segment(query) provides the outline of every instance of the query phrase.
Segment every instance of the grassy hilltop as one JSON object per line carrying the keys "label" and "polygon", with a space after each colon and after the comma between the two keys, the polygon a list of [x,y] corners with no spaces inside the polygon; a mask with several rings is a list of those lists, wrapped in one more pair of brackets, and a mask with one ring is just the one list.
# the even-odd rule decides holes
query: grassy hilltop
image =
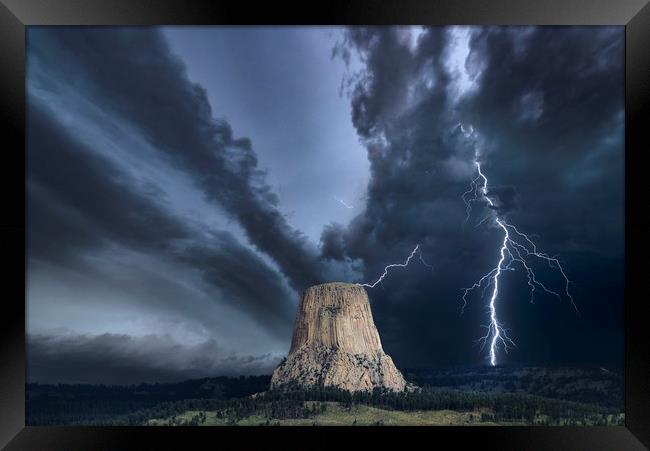
{"label": "grassy hilltop", "polygon": [[[246,417],[235,421],[236,426],[338,426],[342,425],[361,426],[378,426],[407,425],[416,426],[439,425],[497,425],[498,423],[486,420],[481,422],[481,411],[461,412],[450,410],[422,411],[396,411],[361,405],[354,405],[348,408],[340,403],[332,402],[317,403],[308,401],[303,404],[309,412],[304,418],[272,419],[259,414]],[[148,420],[147,425],[196,424],[202,426],[224,426],[233,425],[233,421],[218,416],[218,412],[187,411],[172,418]]]}

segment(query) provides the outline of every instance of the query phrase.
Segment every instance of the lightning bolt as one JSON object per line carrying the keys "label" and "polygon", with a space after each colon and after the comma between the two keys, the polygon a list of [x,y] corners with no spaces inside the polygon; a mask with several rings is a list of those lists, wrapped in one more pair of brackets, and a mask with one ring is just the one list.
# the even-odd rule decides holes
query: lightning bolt
{"label": "lightning bolt", "polygon": [[[466,208],[466,216],[463,225],[466,225],[470,218],[472,211],[472,203],[477,201],[479,199],[478,190],[479,187],[477,183],[480,178],[480,175],[470,181],[470,188],[460,196],[465,204]],[[489,216],[488,214],[481,222],[481,223],[485,221]],[[465,197],[469,195],[473,195],[473,197]]]}
{"label": "lightning bolt", "polygon": [[341,204],[346,208],[348,209],[352,209],[354,208],[353,206],[348,204],[342,200],[338,198],[334,197],[334,201],[335,200]]}
{"label": "lightning bolt", "polygon": [[563,293],[570,301],[577,315],[579,313],[569,289],[571,282],[568,278],[564,269],[558,259],[540,251],[529,235],[523,233],[498,215],[493,201],[488,194],[488,179],[482,171],[479,160],[475,158],[476,171],[478,175],[471,180],[470,187],[461,197],[466,206],[466,217],[464,224],[469,221],[472,211],[472,203],[483,200],[492,211],[478,223],[476,227],[490,219],[494,219],[494,224],[503,231],[503,235],[497,264],[470,287],[463,289],[461,315],[467,305],[467,296],[476,289],[483,287],[482,299],[488,289],[492,288],[488,303],[489,323],[484,326],[487,330],[487,334],[478,340],[481,345],[481,350],[489,342],[489,359],[492,366],[497,365],[497,350],[500,344],[506,354],[511,346],[516,346],[498,318],[497,303],[499,292],[499,278],[504,271],[513,270],[512,264],[519,264],[526,272],[528,284],[530,288],[530,302],[534,303],[536,287],[561,300],[563,296],[551,289],[539,280],[528,262],[531,257],[544,261],[552,268],[558,270],[564,280],[564,288]]}
{"label": "lightning bolt", "polygon": [[429,264],[425,261],[419,248],[419,244],[417,244],[405,261],[402,263],[389,264],[384,268],[384,272],[382,274],[378,279],[371,283],[362,283],[356,284],[365,287],[374,288],[377,284],[381,283],[388,274],[390,268],[399,267],[407,267],[412,259],[417,253],[422,264],[429,268],[433,268],[433,266]]}

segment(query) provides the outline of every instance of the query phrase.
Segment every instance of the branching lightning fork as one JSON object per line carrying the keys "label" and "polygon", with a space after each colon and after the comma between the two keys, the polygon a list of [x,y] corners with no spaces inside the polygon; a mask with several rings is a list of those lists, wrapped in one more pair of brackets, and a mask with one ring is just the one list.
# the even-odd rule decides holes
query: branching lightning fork
{"label": "branching lightning fork", "polygon": [[489,359],[492,366],[497,365],[497,349],[500,344],[506,354],[510,347],[516,345],[507,334],[506,330],[498,318],[497,303],[499,292],[499,278],[504,271],[515,269],[511,266],[516,263],[520,264],[526,272],[528,284],[530,288],[530,303],[534,302],[536,287],[562,300],[562,295],[555,291],[550,289],[539,280],[528,262],[533,257],[547,262],[550,267],[558,270],[564,280],[564,296],[569,299],[577,315],[579,311],[569,290],[570,282],[559,260],[539,251],[535,243],[531,240],[530,236],[521,232],[514,226],[498,215],[493,201],[488,194],[488,180],[482,171],[480,163],[476,158],[475,163],[477,175],[470,183],[470,187],[461,197],[466,206],[466,217],[464,224],[469,221],[472,211],[472,203],[479,201],[484,201],[492,212],[482,219],[477,227],[492,217],[495,225],[503,231],[503,239],[499,252],[499,259],[496,266],[483,276],[469,288],[463,289],[461,315],[467,305],[467,296],[476,289],[483,287],[482,298],[490,287],[492,288],[488,304],[489,324],[484,326],[487,330],[487,334],[478,340],[481,344],[481,349],[489,342]]}
{"label": "branching lightning fork", "polygon": [[374,288],[377,284],[381,283],[388,274],[390,268],[399,267],[407,267],[415,255],[417,253],[422,264],[429,268],[433,267],[425,261],[419,248],[419,244],[417,244],[405,261],[404,263],[399,263],[387,265],[384,269],[384,271],[380,277],[375,281],[371,283],[363,283],[357,284],[364,287]]}

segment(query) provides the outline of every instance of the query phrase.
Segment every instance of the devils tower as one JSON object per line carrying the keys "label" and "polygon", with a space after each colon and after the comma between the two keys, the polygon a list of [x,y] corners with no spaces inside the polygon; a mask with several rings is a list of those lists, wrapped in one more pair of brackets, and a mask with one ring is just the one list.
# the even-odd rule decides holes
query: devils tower
{"label": "devils tower", "polygon": [[290,352],[287,357],[273,373],[271,383],[271,389],[298,387],[321,386],[336,387],[350,391],[372,390],[376,387],[402,392],[406,386],[406,382],[395,366],[391,358],[383,351],[379,335],[373,320],[367,294],[364,288],[356,284],[342,283],[327,283],[310,287],[303,293],[295,323]]}

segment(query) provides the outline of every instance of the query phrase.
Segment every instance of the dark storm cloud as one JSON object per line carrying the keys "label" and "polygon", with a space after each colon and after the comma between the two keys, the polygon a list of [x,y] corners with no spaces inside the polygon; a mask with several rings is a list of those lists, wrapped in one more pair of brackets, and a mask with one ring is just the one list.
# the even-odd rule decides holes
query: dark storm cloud
{"label": "dark storm cloud", "polygon": [[213,286],[218,288],[237,300],[239,306],[254,316],[260,323],[272,323],[278,327],[273,331],[281,337],[285,337],[290,323],[293,319],[294,304],[290,302],[290,298],[280,283],[277,272],[262,262],[258,256],[249,250],[244,248],[227,232],[211,233],[215,244],[213,248],[201,245],[189,246],[180,257],[181,260],[200,270],[204,280]]}
{"label": "dark storm cloud", "polygon": [[[365,66],[351,92],[352,120],[366,145],[371,166],[371,175],[366,212],[355,219],[350,227],[346,241],[353,256],[362,256],[366,262],[380,262],[392,254],[396,246],[403,251],[408,246],[431,238],[431,222],[454,226],[452,222],[435,211],[457,196],[458,191],[453,182],[457,176],[452,172],[459,133],[456,118],[449,114],[447,86],[450,80],[443,63],[447,39],[444,29],[433,29],[420,36],[418,44],[420,51],[415,53],[411,50],[406,32],[400,29],[379,27],[375,28],[351,28],[346,40],[365,62]],[[468,146],[462,150],[469,156],[473,150]]]}
{"label": "dark storm cloud", "polygon": [[224,375],[237,376],[243,374],[268,374],[278,363],[278,357],[269,354],[253,356],[241,356],[229,354],[213,339],[193,345],[177,343],[168,336],[160,335],[133,336],[117,334],[83,335],[49,335],[40,334],[29,336],[28,371],[29,382],[50,383],[95,383],[100,380],[105,384],[136,384],[144,382],[170,382],[196,378]]}
{"label": "dark storm cloud", "polygon": [[[385,243],[391,226],[397,225],[401,235],[423,235],[417,225],[436,219],[427,218],[426,201],[457,202],[470,174],[454,173],[454,165],[464,165],[470,170],[475,148],[472,140],[464,139],[457,126],[459,122],[473,125],[485,139],[485,157],[491,176],[492,189],[509,212],[515,207],[515,189],[537,194],[526,201],[552,197],[557,202],[556,189],[570,189],[562,177],[577,181],[590,171],[580,171],[581,166],[612,138],[603,160],[593,161],[593,168],[605,171],[596,178],[620,186],[623,91],[622,52],[623,36],[619,28],[514,28],[479,29],[470,42],[471,50],[467,62],[479,86],[475,93],[466,97],[459,105],[453,105],[448,95],[450,77],[444,65],[446,34],[445,29],[433,29],[420,36],[417,51],[411,51],[401,30],[390,28],[351,28],[346,41],[361,54],[365,67],[351,93],[352,118],[368,149],[372,171],[366,220],[371,224],[363,234],[375,238],[382,235]],[[433,80],[433,88],[423,88],[423,76]],[[596,190],[592,195],[611,195],[607,190]],[[408,106],[409,91],[416,93]],[[575,197],[570,197],[565,204],[575,204]],[[597,183],[590,181],[586,188],[590,189]]]}
{"label": "dark storm cloud", "polygon": [[62,129],[50,113],[30,104],[28,108],[28,140],[27,144],[29,237],[28,248],[30,255],[63,264],[72,263],[82,252],[105,245],[107,240],[119,241],[129,246],[145,250],[167,250],[173,240],[188,238],[190,233],[184,225],[129,185],[129,179],[108,160],[91,152]]}
{"label": "dark storm cloud", "polygon": [[616,127],[618,114],[622,112],[624,83],[622,70],[624,42],[622,30],[616,27],[538,27],[524,29],[520,27],[482,28],[471,38],[468,65],[476,74],[480,89],[475,95],[466,99],[462,113],[465,120],[480,129],[491,130],[497,127],[500,133],[491,138],[501,141],[504,134],[507,138],[512,152],[543,153],[549,158],[560,158],[567,162],[592,149]]}
{"label": "dark storm cloud", "polygon": [[182,62],[171,54],[167,44],[159,31],[152,29],[41,29],[31,29],[29,35],[30,58],[47,69],[48,77],[59,77],[70,82],[91,101],[137,128],[170,162],[190,174],[207,198],[218,202],[241,224],[251,242],[275,261],[296,289],[301,289],[319,280],[319,267],[315,249],[310,249],[303,234],[289,226],[277,206],[277,197],[264,181],[264,172],[258,168],[257,157],[248,139],[236,139],[229,124],[223,120],[214,119],[203,87],[189,82]]}
{"label": "dark storm cloud", "polygon": [[[470,44],[469,66],[474,68],[480,89],[472,96],[468,96],[460,105],[461,117],[488,138],[485,149],[489,170],[498,183],[515,186],[520,199],[526,203],[526,210],[518,218],[527,229],[543,223],[547,230],[540,231],[558,242],[562,237],[579,236],[585,250],[602,253],[621,253],[621,241],[615,239],[603,241],[601,235],[622,237],[623,167],[624,35],[620,27],[542,27],[530,28],[512,27],[481,29],[473,35]],[[586,218],[600,227],[584,227]]]}
{"label": "dark storm cloud", "polygon": [[[564,361],[603,358],[619,362],[622,355],[622,340],[617,348],[607,341],[621,331],[622,205],[623,32],[621,28],[538,27],[474,28],[465,65],[475,86],[458,103],[452,94],[453,75],[443,62],[448,58],[449,31],[437,27],[419,35],[417,47],[410,45],[401,28],[350,28],[343,45],[360,56],[364,69],[349,79],[352,119],[368,151],[371,173],[366,211],[354,219],[346,230],[326,235],[328,242],[345,243],[345,255],[365,261],[367,277],[374,277],[385,264],[402,260],[417,242],[436,267],[433,274],[416,267],[385,282],[385,290],[372,289],[370,295],[383,342],[401,366],[477,362],[482,355],[471,347],[471,337],[479,337],[486,316],[479,299],[471,300],[473,310],[458,318],[460,291],[494,266],[500,232],[487,222],[481,229],[472,226],[482,218],[476,214],[463,229],[465,207],[460,197],[471,181],[475,151],[479,152],[484,172],[488,175],[498,214],[505,214],[524,231],[535,234],[539,244],[552,255],[559,254],[577,287],[577,303],[588,310],[589,323],[577,325],[568,305],[562,304],[570,318],[549,316],[550,306],[528,308],[525,279],[521,288],[513,275],[504,280],[504,291],[511,293],[502,315],[527,347],[512,359],[527,360]],[[593,281],[590,273],[610,271],[612,286],[606,289]],[[530,336],[551,328],[554,333],[544,341],[530,340]],[[463,134],[459,124],[473,125],[475,136]],[[586,352],[584,348],[609,350],[606,356]],[[616,305],[605,307],[605,297]],[[550,356],[545,347],[554,349],[555,356]]]}
{"label": "dark storm cloud", "polygon": [[516,210],[517,208],[517,195],[516,190],[512,187],[491,187],[488,194],[493,201],[495,205],[491,208],[496,211],[498,215],[503,216]]}
{"label": "dark storm cloud", "polygon": [[321,235],[320,242],[321,240],[321,258],[341,261],[345,259],[345,244],[343,236],[344,228],[341,224],[331,223],[325,227]]}
{"label": "dark storm cloud", "polygon": [[[291,295],[283,286],[276,272],[250,250],[240,244],[229,232],[215,231],[206,234],[192,228],[136,186],[131,178],[116,168],[111,161],[88,149],[74,138],[45,110],[30,103],[28,110],[28,140],[27,144],[28,170],[28,256],[58,265],[77,268],[89,273],[91,269],[85,257],[97,250],[108,250],[114,242],[132,251],[163,256],[198,270],[209,286],[222,292],[224,300],[254,318],[260,326],[281,337],[291,323],[292,315]],[[157,308],[155,299],[143,299],[142,303],[151,302],[151,308]],[[179,311],[186,307],[178,300]]]}

